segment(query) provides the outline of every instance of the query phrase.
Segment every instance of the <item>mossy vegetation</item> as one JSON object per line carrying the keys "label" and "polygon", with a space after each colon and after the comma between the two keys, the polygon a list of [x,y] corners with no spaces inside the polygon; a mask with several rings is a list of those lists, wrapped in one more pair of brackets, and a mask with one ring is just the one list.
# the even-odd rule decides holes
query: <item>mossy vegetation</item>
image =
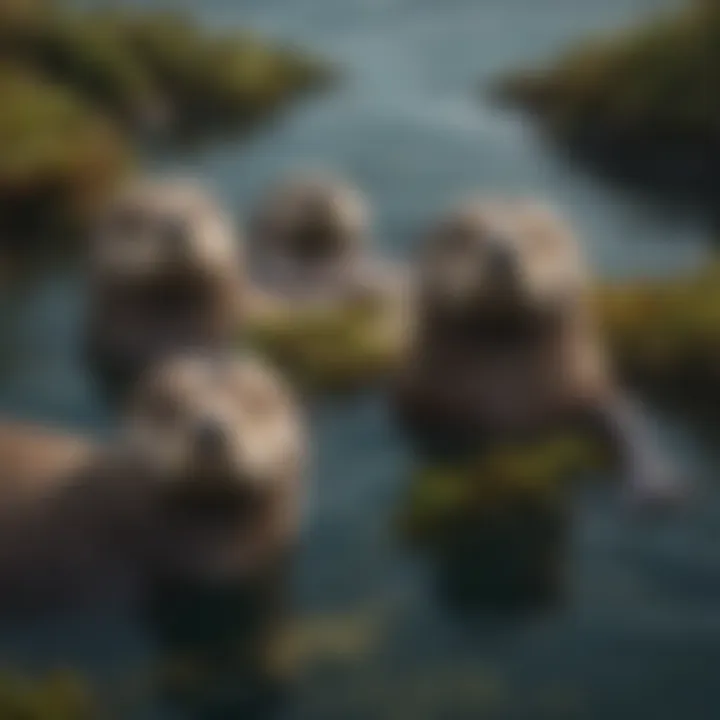
{"label": "mossy vegetation", "polygon": [[708,165],[708,152],[717,154],[720,147],[720,101],[716,89],[720,75],[720,5],[697,0],[680,11],[669,13],[626,31],[582,42],[546,69],[512,72],[499,80],[494,89],[498,97],[535,112],[558,137],[577,141],[580,149],[610,151],[617,162],[630,163],[636,160],[648,167],[648,177],[656,172],[659,162],[665,162],[670,175],[674,171],[699,176],[712,170]]}
{"label": "mossy vegetation", "polygon": [[[713,404],[720,396],[720,264],[713,263],[703,269],[677,277],[607,283],[600,287],[595,296],[597,312],[616,368],[626,381],[645,390],[679,399]],[[473,461],[422,468],[413,479],[410,495],[400,519],[405,532],[416,540],[435,539],[462,526],[465,520],[474,525],[481,519],[529,508],[539,511],[553,506],[565,496],[568,483],[580,470],[606,468],[611,460],[608,451],[590,438],[569,435],[538,440],[530,444],[501,446]]]}
{"label": "mossy vegetation", "polygon": [[42,226],[55,219],[56,205],[64,216],[73,216],[77,205],[92,205],[96,195],[128,167],[130,158],[146,147],[146,141],[174,140],[222,128],[244,126],[270,114],[292,98],[330,77],[325,66],[301,52],[267,43],[247,33],[211,34],[180,14],[133,11],[80,11],[66,3],[37,0],[14,0],[0,6],[0,90],[3,106],[0,130],[0,230],[5,239],[25,235],[27,219],[43,218]]}
{"label": "mossy vegetation", "polygon": [[[663,392],[681,397],[717,398],[720,394],[720,263],[710,263],[707,267],[675,277],[602,283],[594,294],[595,310],[614,365],[623,379],[642,389]],[[382,305],[358,304],[321,309],[287,308],[281,312],[263,313],[250,318],[246,339],[249,344],[270,357],[304,387],[317,391],[339,391],[363,387],[399,369],[408,337],[408,325]]]}
{"label": "mossy vegetation", "polygon": [[419,544],[434,543],[451,538],[464,529],[481,525],[492,518],[553,511],[561,505],[571,482],[582,471],[605,467],[608,457],[604,449],[587,437],[568,434],[519,444],[515,443],[497,447],[470,461],[452,462],[420,468],[412,480],[409,496],[399,516],[399,525],[404,536]]}
{"label": "mossy vegetation", "polygon": [[100,713],[92,694],[81,679],[73,673],[58,671],[39,678],[32,678],[3,670],[0,674],[0,717],[9,720],[95,720],[108,716]]}
{"label": "mossy vegetation", "polygon": [[[455,540],[465,529],[513,527],[513,519],[522,518],[522,524],[554,515],[567,495],[569,484],[583,472],[608,469],[612,462],[611,450],[589,436],[570,434],[538,439],[531,443],[501,445],[472,460],[422,467],[413,478],[399,520],[402,533],[415,544],[436,546]],[[606,284],[599,288],[595,298],[599,317],[615,364],[621,376],[634,385],[680,399],[714,403],[720,396],[720,264],[714,263],[703,269],[678,277]]]}
{"label": "mossy vegetation", "polygon": [[293,377],[302,387],[317,391],[349,391],[363,386],[387,375],[397,364],[401,356],[404,339],[402,326],[392,309],[381,303],[355,302],[317,308],[284,308],[274,312],[262,314],[250,319],[247,338],[250,345],[269,357]]}
{"label": "mossy vegetation", "polygon": [[622,375],[634,384],[684,397],[716,401],[720,390],[720,265],[715,262],[702,270],[674,278],[624,282],[606,286],[599,291],[597,297],[598,309],[616,366]]}
{"label": "mossy vegetation", "polygon": [[430,563],[441,600],[454,612],[465,614],[478,611],[531,612],[553,606],[564,597],[567,541],[572,524],[570,509],[572,483],[585,472],[603,469],[608,465],[608,453],[594,440],[571,431],[567,434],[489,448],[475,459],[458,462],[450,461],[419,469],[413,476],[397,517],[398,532],[409,547]]}
{"label": "mossy vegetation", "polygon": [[0,115],[0,225],[22,235],[25,228],[34,230],[55,229],[84,216],[94,202],[130,164],[118,133],[109,122],[72,94],[27,72],[0,66],[0,96],[3,100],[3,109]]}

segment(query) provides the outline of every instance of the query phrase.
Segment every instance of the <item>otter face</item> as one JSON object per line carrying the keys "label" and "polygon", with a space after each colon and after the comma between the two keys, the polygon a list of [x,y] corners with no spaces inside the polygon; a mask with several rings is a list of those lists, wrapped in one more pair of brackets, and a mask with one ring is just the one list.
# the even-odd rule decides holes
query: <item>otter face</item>
{"label": "otter face", "polygon": [[241,260],[239,247],[230,222],[213,202],[200,188],[183,181],[140,182],[118,196],[100,219],[91,243],[90,256],[91,270],[99,283],[109,285],[119,284],[126,288],[136,286],[170,287],[173,280],[187,288],[194,283],[198,286],[204,282],[210,284],[238,272]]}
{"label": "otter face", "polygon": [[138,480],[144,507],[148,508],[153,551],[146,553],[161,574],[199,583],[240,579],[261,569],[294,541],[300,516],[300,481],[304,463],[305,445],[304,428],[290,393],[277,376],[259,360],[251,358],[183,356],[160,363],[137,386],[126,415],[123,451]]}
{"label": "otter face", "polygon": [[263,254],[301,266],[319,265],[347,259],[356,256],[361,250],[367,234],[368,210],[362,197],[354,188],[334,178],[314,176],[287,180],[274,190],[262,205],[256,219],[255,248],[258,255]]}
{"label": "otter face", "polygon": [[280,479],[296,471],[301,466],[303,450],[302,426],[289,392],[274,373],[258,360],[252,358],[204,357],[185,356],[161,363],[140,382],[131,401],[126,421],[126,438],[132,455],[155,482],[161,493],[187,492],[197,498],[215,494],[225,501],[241,496],[264,492]]}
{"label": "otter face", "polygon": [[573,306],[586,288],[586,275],[579,249],[571,232],[553,212],[541,206],[524,202],[489,202],[475,201],[458,207],[443,218],[431,234],[421,259],[420,276],[420,291],[425,305],[453,317],[476,317],[493,318],[517,315],[532,316],[554,316]]}

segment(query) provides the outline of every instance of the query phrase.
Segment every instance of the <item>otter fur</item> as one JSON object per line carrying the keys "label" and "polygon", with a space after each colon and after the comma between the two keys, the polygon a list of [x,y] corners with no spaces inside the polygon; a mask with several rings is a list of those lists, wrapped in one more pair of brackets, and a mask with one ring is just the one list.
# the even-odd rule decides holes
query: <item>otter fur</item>
{"label": "otter fur", "polygon": [[305,446],[303,425],[291,395],[272,370],[250,356],[237,359],[189,355],[166,361],[147,374],[134,392],[118,435],[103,446],[47,429],[7,421],[0,424],[0,608],[23,609],[36,606],[52,610],[70,603],[74,606],[102,596],[137,598],[139,593],[174,582],[188,586],[211,587],[250,582],[284,559],[296,540],[301,514],[302,496],[301,475]]}
{"label": "otter fur", "polygon": [[152,363],[178,350],[223,347],[231,341],[242,319],[245,286],[243,251],[230,221],[202,188],[193,182],[181,179],[159,179],[134,182],[117,195],[101,215],[90,238],[88,312],[86,327],[86,347],[92,365],[109,385],[125,389]]}
{"label": "otter fur", "polygon": [[340,303],[357,299],[381,299],[392,286],[395,274],[389,264],[375,257],[371,245],[370,210],[362,194],[349,183],[328,173],[307,173],[285,178],[267,192],[255,213],[251,225],[249,257],[254,279],[267,301],[292,306],[299,302],[307,304]]}
{"label": "otter fur", "polygon": [[584,425],[610,440],[625,468],[632,491],[643,497],[673,497],[678,489],[673,470],[657,450],[634,403],[627,399],[615,383],[589,303],[590,276],[572,229],[550,208],[532,201],[472,199],[452,209],[435,225],[422,249],[415,288],[413,337],[398,381],[395,406],[401,422],[419,449],[428,452],[472,453],[494,441],[537,436],[543,432]]}

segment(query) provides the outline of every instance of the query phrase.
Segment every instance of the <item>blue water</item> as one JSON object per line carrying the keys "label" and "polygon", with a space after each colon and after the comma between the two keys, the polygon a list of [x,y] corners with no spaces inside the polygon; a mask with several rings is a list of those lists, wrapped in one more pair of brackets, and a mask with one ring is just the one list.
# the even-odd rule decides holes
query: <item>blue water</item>
{"label": "blue water", "polygon": [[[657,428],[697,486],[698,498],[681,516],[663,524],[637,524],[609,496],[593,495],[579,500],[569,548],[567,602],[557,611],[520,621],[480,614],[470,619],[456,615],[435,590],[430,565],[403,552],[390,530],[405,488],[408,457],[377,395],[312,408],[316,453],[309,520],[295,573],[293,609],[301,619],[341,627],[346,645],[309,653],[291,718],[628,718],[716,718],[720,712],[716,683],[720,649],[720,496],[712,481],[717,461],[713,443],[694,434],[682,419],[656,413]],[[488,105],[479,89],[495,72],[547,58],[585,31],[619,26],[671,2],[647,0],[180,0],[171,5],[186,6],[202,21],[217,27],[251,26],[268,35],[297,42],[337,61],[347,79],[337,91],[307,101],[248,140],[219,142],[156,164],[201,176],[213,184],[219,196],[241,216],[260,190],[280,171],[306,165],[335,166],[357,180],[371,197],[376,213],[377,242],[386,252],[402,257],[410,253],[422,227],[447,202],[470,191],[540,195],[559,205],[574,221],[599,274],[616,276],[662,273],[696,265],[706,255],[711,237],[703,222],[602,181],[556,156],[524,121]],[[83,372],[75,338],[82,301],[81,279],[72,263],[39,274],[4,301],[0,324],[0,409],[16,414],[101,434],[115,422]],[[41,666],[69,658],[99,674],[147,661],[152,643],[138,628],[82,617],[76,621],[9,639],[18,655]],[[148,717],[176,717],[156,707]]]}

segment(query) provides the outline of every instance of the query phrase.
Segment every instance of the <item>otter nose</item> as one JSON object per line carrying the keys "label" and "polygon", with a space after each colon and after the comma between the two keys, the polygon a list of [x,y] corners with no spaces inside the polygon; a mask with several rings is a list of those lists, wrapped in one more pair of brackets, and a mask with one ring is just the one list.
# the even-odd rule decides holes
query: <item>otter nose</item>
{"label": "otter nose", "polygon": [[222,452],[226,444],[226,436],[221,423],[213,419],[205,419],[198,424],[195,433],[195,446],[198,452],[204,456],[210,456]]}

